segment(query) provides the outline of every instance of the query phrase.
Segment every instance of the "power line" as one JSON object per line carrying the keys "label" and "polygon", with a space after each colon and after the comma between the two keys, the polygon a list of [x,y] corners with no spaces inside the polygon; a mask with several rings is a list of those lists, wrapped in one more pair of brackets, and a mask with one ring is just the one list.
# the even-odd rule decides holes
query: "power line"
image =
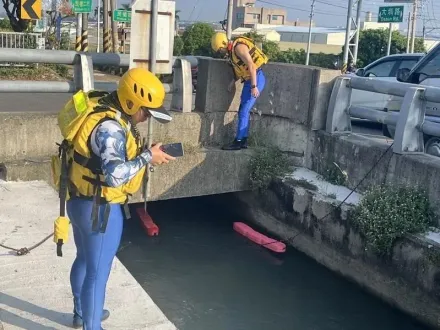
{"label": "power line", "polygon": [[[310,11],[311,10],[300,8],[294,7],[286,5],[284,5],[270,1],[264,0],[256,0],[259,2],[267,4],[273,5],[284,8],[296,10],[309,13]],[[315,11],[315,13],[324,15],[337,16],[345,16],[345,15],[338,13],[331,12],[327,12]]]}

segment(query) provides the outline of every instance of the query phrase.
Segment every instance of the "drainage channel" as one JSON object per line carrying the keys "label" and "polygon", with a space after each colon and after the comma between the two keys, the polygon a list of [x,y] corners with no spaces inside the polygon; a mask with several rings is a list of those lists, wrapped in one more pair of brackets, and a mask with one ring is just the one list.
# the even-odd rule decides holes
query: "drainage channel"
{"label": "drainage channel", "polygon": [[166,315],[180,330],[266,330],[270,329],[285,330],[340,330],[344,329],[363,330],[388,330],[395,329],[404,330],[427,329],[410,317],[392,308],[377,298],[365,292],[356,285],[347,281],[291,247],[283,255],[277,255],[252,243],[232,230],[232,223],[241,219],[234,219],[230,210],[217,208],[206,198],[198,198],[153,202],[148,204],[149,212],[161,230],[158,237],[147,237],[136,218],[126,221],[118,257]]}

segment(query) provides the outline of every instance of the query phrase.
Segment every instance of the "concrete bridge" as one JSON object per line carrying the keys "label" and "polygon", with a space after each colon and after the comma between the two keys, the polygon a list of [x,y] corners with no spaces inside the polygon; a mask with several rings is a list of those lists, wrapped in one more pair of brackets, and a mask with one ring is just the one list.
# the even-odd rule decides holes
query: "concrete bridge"
{"label": "concrete bridge", "polygon": [[[265,67],[267,86],[257,104],[251,123],[251,135],[254,142],[248,150],[236,151],[223,151],[218,147],[230,141],[234,134],[240,94],[240,84],[234,94],[228,93],[227,86],[232,74],[226,61],[202,58],[199,62],[198,88],[191,111],[173,111],[174,121],[165,127],[154,122],[153,132],[155,141],[170,142],[183,142],[187,156],[170,164],[158,167],[152,176],[149,201],[238,192],[240,204],[230,203],[238,210],[248,210],[243,213],[244,218],[251,218],[327,267],[355,281],[389,302],[434,327],[439,327],[437,320],[440,310],[438,278],[440,267],[432,258],[432,254],[440,256],[440,241],[434,233],[403,238],[395,247],[389,260],[379,259],[366,250],[364,240],[346,218],[347,209],[339,210],[340,197],[336,196],[336,206],[324,192],[302,184],[302,179],[295,175],[276,181],[270,191],[257,197],[246,192],[250,189],[248,163],[254,151],[252,145],[271,144],[288,154],[293,165],[309,173],[324,174],[334,162],[348,175],[347,188],[354,188],[362,181],[357,192],[362,193],[366,188],[383,183],[420,186],[427,190],[434,205],[438,205],[440,178],[440,162],[438,158],[411,150],[390,149],[392,141],[380,138],[372,138],[352,133],[347,129],[336,131],[334,127],[342,127],[348,113],[349,102],[343,107],[334,100],[344,93],[339,72],[307,66],[270,63]],[[2,167],[0,178],[9,181],[44,180],[51,183],[49,157],[57,151],[55,143],[61,140],[54,113],[9,113],[3,108],[0,117],[0,160]],[[405,134],[419,128],[415,125],[402,130],[410,121],[399,120],[395,145],[411,144]],[[147,124],[142,124],[139,129],[144,136],[147,131]],[[139,193],[131,202],[142,201]],[[264,211],[252,211],[256,204]],[[330,219],[323,220],[324,214],[331,214]],[[302,235],[293,241],[299,231]],[[338,107],[345,111],[338,112]]]}
{"label": "concrete bridge", "polygon": [[[252,150],[233,152],[220,150],[220,146],[231,141],[235,133],[237,112],[239,104],[240,85],[235,93],[228,93],[226,86],[232,76],[225,61],[210,59],[199,59],[198,89],[195,98],[195,106],[191,112],[184,113],[173,111],[174,120],[168,125],[154,124],[153,132],[155,141],[170,142],[183,142],[186,152],[186,156],[165,166],[158,167],[152,175],[151,192],[148,200],[156,200],[225,193],[245,190],[249,188],[247,164]],[[266,68],[268,83],[257,105],[256,113],[252,117],[252,135],[254,139],[261,139],[274,144],[292,155],[297,165],[304,165],[307,156],[310,152],[308,140],[312,131],[323,127],[328,100],[331,92],[333,79],[337,76],[336,72],[299,66],[270,64]],[[2,178],[8,180],[44,180],[50,183],[50,156],[56,152],[56,142],[62,141],[56,122],[56,113],[38,112],[9,112],[2,108],[0,138],[0,161],[2,165]],[[146,136],[148,126],[145,122],[139,126],[141,133]],[[133,197],[133,202],[140,201],[139,194]]]}

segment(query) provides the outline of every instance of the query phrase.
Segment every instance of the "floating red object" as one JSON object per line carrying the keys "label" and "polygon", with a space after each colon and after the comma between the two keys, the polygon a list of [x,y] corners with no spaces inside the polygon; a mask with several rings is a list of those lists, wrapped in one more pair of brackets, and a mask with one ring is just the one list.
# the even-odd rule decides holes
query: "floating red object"
{"label": "floating red object", "polygon": [[154,222],[150,215],[145,211],[143,207],[139,207],[136,211],[141,221],[141,223],[148,236],[158,236],[159,232],[159,228]]}
{"label": "floating red object", "polygon": [[234,222],[233,227],[235,231],[246,237],[252,241],[262,246],[275,252],[282,253],[286,251],[286,245],[279,241],[270,238],[256,231],[249,226],[242,222]]}

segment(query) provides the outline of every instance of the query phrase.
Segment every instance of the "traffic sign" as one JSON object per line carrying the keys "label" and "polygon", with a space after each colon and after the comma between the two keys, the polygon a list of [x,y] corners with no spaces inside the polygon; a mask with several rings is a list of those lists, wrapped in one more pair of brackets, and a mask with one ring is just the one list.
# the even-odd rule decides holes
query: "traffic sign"
{"label": "traffic sign", "polygon": [[379,23],[398,23],[403,22],[403,20],[404,6],[389,6],[385,7],[379,7],[378,22]]}
{"label": "traffic sign", "polygon": [[21,3],[20,18],[23,19],[34,20],[41,19],[42,15],[42,0],[21,0],[20,3]]}
{"label": "traffic sign", "polygon": [[125,10],[114,10],[113,13],[113,20],[119,22],[130,22],[131,20],[131,11]]}
{"label": "traffic sign", "polygon": [[74,13],[91,13],[92,11],[92,1],[90,0],[73,0],[72,3],[72,5]]}

